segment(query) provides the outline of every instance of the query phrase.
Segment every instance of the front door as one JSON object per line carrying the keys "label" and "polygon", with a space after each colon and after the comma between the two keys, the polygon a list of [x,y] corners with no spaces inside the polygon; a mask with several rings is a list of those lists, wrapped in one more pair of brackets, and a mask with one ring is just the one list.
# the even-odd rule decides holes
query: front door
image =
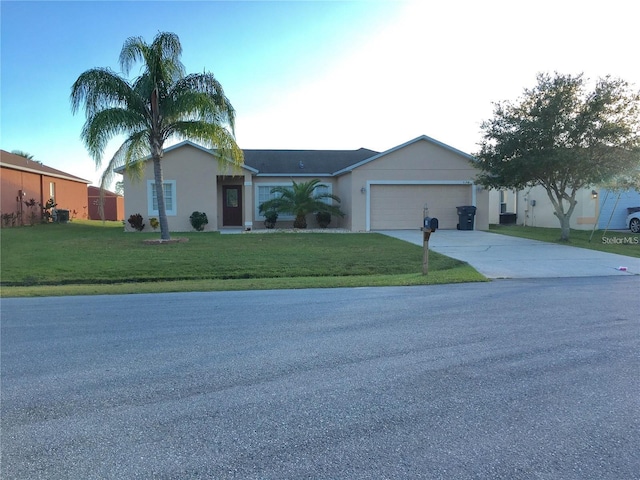
{"label": "front door", "polygon": [[238,185],[224,185],[222,190],[223,198],[223,226],[242,226],[242,187]]}

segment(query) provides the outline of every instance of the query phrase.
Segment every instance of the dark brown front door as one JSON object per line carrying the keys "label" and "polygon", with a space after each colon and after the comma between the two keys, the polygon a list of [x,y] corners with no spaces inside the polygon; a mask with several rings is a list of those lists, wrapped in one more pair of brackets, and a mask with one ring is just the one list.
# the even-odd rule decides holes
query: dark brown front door
{"label": "dark brown front door", "polygon": [[242,226],[242,187],[233,185],[225,185],[222,190],[223,196],[223,226]]}

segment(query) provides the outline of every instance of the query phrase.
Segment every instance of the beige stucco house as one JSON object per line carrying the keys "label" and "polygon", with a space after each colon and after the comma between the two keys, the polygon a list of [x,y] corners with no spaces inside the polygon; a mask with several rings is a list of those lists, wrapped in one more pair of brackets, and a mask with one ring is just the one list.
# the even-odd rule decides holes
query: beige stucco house
{"label": "beige stucco house", "polygon": [[[420,229],[425,205],[431,217],[438,217],[440,229],[456,229],[458,222],[457,206],[476,205],[475,229],[487,229],[489,222],[489,192],[474,184],[477,171],[472,165],[468,154],[426,136],[421,136],[381,153],[362,148],[357,150],[244,150],[245,164],[236,170],[230,165],[221,167],[214,152],[188,141],[166,148],[162,162],[169,229],[175,232],[192,230],[189,218],[194,211],[206,212],[209,222],[205,230],[219,230],[227,228],[262,229],[264,219],[258,212],[259,205],[269,198],[274,186],[319,179],[327,191],[341,197],[340,207],[345,214],[344,218],[333,218],[330,226],[357,231],[396,229]],[[137,213],[143,216],[148,226],[148,219],[157,215],[152,163],[147,159],[142,179],[132,179],[122,169],[125,195],[125,218]],[[292,218],[280,216],[276,225],[280,228],[291,226]],[[309,216],[309,228],[315,227],[315,219]]]}

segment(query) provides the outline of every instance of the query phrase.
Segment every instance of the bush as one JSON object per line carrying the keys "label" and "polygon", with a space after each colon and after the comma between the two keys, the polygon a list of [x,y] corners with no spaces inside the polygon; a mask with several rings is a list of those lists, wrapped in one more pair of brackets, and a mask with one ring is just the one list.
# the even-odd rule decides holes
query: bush
{"label": "bush", "polygon": [[265,215],[265,219],[264,224],[267,229],[273,229],[275,226],[278,217],[278,213],[274,210],[270,210],[270,211],[265,212],[264,217]]}
{"label": "bush", "polygon": [[316,219],[318,224],[320,228],[327,228],[331,221],[331,214],[328,212],[317,212],[316,215]]}
{"label": "bush", "polygon": [[143,218],[141,214],[137,213],[139,214],[133,214],[129,217],[128,222],[131,226],[133,228],[138,231],[142,231],[144,229],[145,225],[143,222]]}
{"label": "bush", "polygon": [[155,230],[159,227],[159,221],[157,218],[153,217],[149,219],[150,226]]}
{"label": "bush", "polygon": [[208,223],[208,219],[206,213],[202,212],[194,211],[190,217],[190,221],[193,228],[197,231],[203,231],[205,227]]}

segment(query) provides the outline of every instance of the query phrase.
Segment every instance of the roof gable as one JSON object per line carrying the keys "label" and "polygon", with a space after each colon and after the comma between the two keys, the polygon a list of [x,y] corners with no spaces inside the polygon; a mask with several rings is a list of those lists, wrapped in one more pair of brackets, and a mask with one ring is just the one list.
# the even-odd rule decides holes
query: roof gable
{"label": "roof gable", "polygon": [[59,178],[81,183],[90,184],[90,181],[44,165],[37,161],[30,160],[25,157],[2,150],[0,150],[0,166],[7,168]]}
{"label": "roof gable", "polygon": [[334,175],[339,175],[348,173],[361,166],[397,151],[420,141],[425,141],[445,149],[451,152],[461,156],[469,160],[473,160],[474,157],[462,151],[441,142],[425,135],[423,135],[409,141],[366,159],[335,172]]}
{"label": "roof gable", "polygon": [[[189,146],[195,148],[212,156],[212,157],[216,157],[216,153],[215,150],[208,149],[189,140],[185,140],[177,144],[164,148],[163,151],[164,154],[177,150],[186,146]],[[125,170],[125,165],[114,168],[114,172],[122,174]],[[245,164],[240,167],[244,168],[254,173],[258,173],[254,168],[249,165]],[[151,156],[149,155],[140,161],[145,162],[151,160]]]}

